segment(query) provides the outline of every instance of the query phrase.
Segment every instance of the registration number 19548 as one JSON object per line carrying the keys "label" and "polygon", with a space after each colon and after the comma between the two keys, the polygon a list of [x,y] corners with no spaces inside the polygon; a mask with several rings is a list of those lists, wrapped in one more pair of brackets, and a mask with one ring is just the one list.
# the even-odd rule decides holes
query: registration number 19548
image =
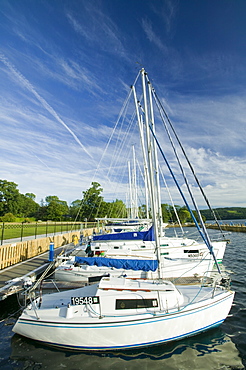
{"label": "registration number 19548", "polygon": [[99,297],[97,296],[89,296],[87,297],[71,297],[71,304],[73,305],[77,305],[94,304],[99,304]]}

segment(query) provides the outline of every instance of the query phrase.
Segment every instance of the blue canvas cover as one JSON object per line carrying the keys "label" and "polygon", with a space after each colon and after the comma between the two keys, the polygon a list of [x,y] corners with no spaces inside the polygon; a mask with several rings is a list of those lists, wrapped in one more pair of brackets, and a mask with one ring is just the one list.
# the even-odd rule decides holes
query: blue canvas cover
{"label": "blue canvas cover", "polygon": [[155,240],[154,235],[154,230],[152,225],[151,228],[147,231],[137,231],[123,232],[106,234],[98,235],[94,235],[93,237],[93,241],[98,241],[117,240],[138,240],[149,241],[153,241]]}
{"label": "blue canvas cover", "polygon": [[120,269],[130,270],[154,271],[157,269],[158,265],[158,261],[156,260],[151,260],[129,259],[116,259],[101,257],[82,257],[76,256],[75,259],[75,263],[83,264],[84,263],[90,265],[90,266],[95,265],[101,267],[101,266],[112,267]]}

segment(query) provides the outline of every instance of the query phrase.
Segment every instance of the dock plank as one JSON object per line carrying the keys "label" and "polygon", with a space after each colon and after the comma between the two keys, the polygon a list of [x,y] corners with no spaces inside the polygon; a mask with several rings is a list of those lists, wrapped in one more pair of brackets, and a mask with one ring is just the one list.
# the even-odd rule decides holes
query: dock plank
{"label": "dock plank", "polygon": [[[49,264],[49,252],[45,252],[45,253],[14,265],[6,268],[0,271],[0,301],[6,299],[10,295],[17,293],[23,289],[23,277],[31,277],[35,281],[38,275],[42,274],[45,270]],[[65,249],[68,251],[74,249],[74,244],[72,243],[68,245],[61,247],[55,249],[55,257],[59,254]]]}

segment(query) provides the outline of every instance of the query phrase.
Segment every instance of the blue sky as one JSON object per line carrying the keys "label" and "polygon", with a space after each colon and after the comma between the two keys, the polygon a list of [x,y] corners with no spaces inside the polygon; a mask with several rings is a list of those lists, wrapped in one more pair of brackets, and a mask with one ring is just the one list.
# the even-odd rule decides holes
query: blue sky
{"label": "blue sky", "polygon": [[[246,206],[246,136],[245,132],[246,110],[246,24],[245,20],[246,4],[245,0],[155,0],[151,1],[141,0],[0,0],[0,153],[1,159],[0,178],[17,183],[21,193],[34,192],[37,202],[49,195],[55,195],[69,203],[81,197],[83,191],[89,188],[92,181],[98,181],[103,187],[105,200],[124,199],[125,185],[121,186],[116,178],[107,183],[105,174],[113,164],[113,149],[102,157],[129,88],[141,67],[145,68],[177,131],[208,197],[214,207],[225,206]],[[122,164],[114,165],[123,173],[121,165],[129,159],[121,153]],[[136,144],[137,138],[133,133],[128,140],[129,145]],[[169,203],[168,198],[162,201]]]}

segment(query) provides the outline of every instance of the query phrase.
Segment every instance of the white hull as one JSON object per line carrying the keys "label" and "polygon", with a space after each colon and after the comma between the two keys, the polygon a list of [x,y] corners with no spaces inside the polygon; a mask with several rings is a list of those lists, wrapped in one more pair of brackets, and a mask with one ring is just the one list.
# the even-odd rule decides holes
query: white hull
{"label": "white hull", "polygon": [[[233,301],[234,293],[220,288],[202,287],[193,286],[187,287],[178,286],[178,291],[171,291],[174,286],[169,283],[165,292],[161,291],[158,284],[152,282],[152,291],[147,289],[151,284],[135,282],[128,282],[124,279],[119,279],[120,285],[108,285],[104,277],[99,290],[97,285],[89,286],[71,291],[44,296],[40,308],[33,309],[32,307],[27,308],[17,322],[13,330],[20,335],[51,345],[74,350],[100,351],[143,347],[181,339],[201,332],[220,325],[228,315]],[[158,301],[158,307],[116,310],[116,300],[138,299],[140,297]],[[100,296],[100,304],[89,303],[85,305],[71,305],[71,295],[75,297]]]}
{"label": "white hull", "polygon": [[[145,254],[154,253],[155,249],[155,242],[145,241],[119,241],[115,242],[111,241],[92,243],[91,247],[94,253],[98,255],[102,254],[108,257],[112,257],[117,256],[122,258],[126,258],[129,256],[136,258],[145,256]],[[162,256],[166,256],[170,258],[184,258],[195,259],[199,258],[201,259],[208,258],[209,254],[207,245],[204,243],[199,243],[192,239],[180,238],[174,238],[162,237],[160,241],[160,252]],[[226,241],[216,241],[212,243],[215,256],[218,263],[222,262],[227,243]]]}

